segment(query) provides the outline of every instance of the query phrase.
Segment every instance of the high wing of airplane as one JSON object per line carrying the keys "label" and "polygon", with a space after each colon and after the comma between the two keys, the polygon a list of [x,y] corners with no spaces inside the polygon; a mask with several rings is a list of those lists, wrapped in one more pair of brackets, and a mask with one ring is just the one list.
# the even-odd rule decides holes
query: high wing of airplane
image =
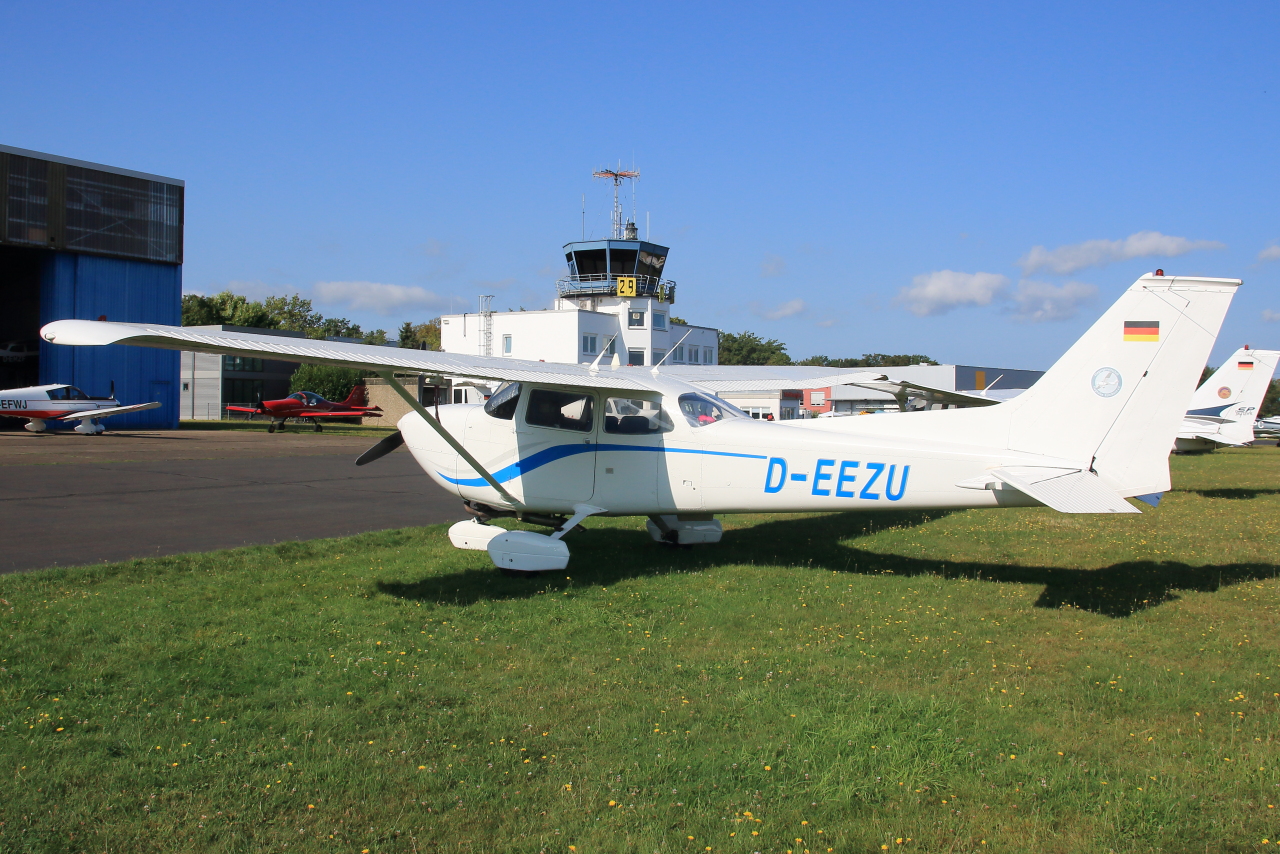
{"label": "high wing of airplane", "polygon": [[1196,390],[1172,448],[1177,452],[1210,450],[1218,446],[1242,446],[1255,441],[1254,423],[1280,358],[1280,351],[1251,349],[1247,346],[1238,350]]}
{"label": "high wing of airplane", "polygon": [[[40,333],[50,343],[76,345],[125,344],[352,366],[380,372],[415,371],[504,381],[485,404],[443,406],[438,419],[397,383],[390,384],[414,410],[399,420],[398,431],[365,452],[357,462],[367,464],[405,444],[431,479],[460,498],[473,518],[453,526],[449,536],[458,547],[484,549],[503,571],[524,572],[563,569],[570,558],[563,537],[589,515],[646,516],[654,540],[681,544],[718,542],[722,532],[713,514],[926,508],[990,508],[1045,505],[1065,513],[1138,513],[1129,496],[1154,505],[1169,487],[1168,451],[1240,280],[1146,275],[1137,280],[1032,388],[1012,400],[990,406],[918,412],[909,417],[818,419],[804,427],[754,420],[708,391],[715,366],[699,374],[638,367],[554,364],[141,324],[69,320],[50,323]],[[762,368],[755,377],[735,372],[745,387],[794,387],[795,378]],[[503,515],[555,529],[548,535],[485,524]],[[850,373],[813,368],[812,386],[837,384]]]}
{"label": "high wing of airplane", "polygon": [[97,435],[106,431],[99,419],[115,415],[161,407],[159,402],[123,406],[114,398],[114,382],[111,393],[105,398],[91,397],[74,386],[55,384],[4,390],[0,390],[0,415],[26,419],[25,429],[34,433],[45,433],[49,421],[80,422],[73,430],[84,435]]}
{"label": "high wing of airplane", "polygon": [[331,402],[316,393],[305,391],[295,392],[282,399],[269,401],[260,401],[256,407],[227,406],[226,410],[247,413],[251,416],[260,414],[269,416],[268,432],[272,433],[283,427],[289,419],[311,420],[317,433],[323,430],[319,418],[381,417],[380,407],[360,405],[361,386],[357,385],[342,403]]}

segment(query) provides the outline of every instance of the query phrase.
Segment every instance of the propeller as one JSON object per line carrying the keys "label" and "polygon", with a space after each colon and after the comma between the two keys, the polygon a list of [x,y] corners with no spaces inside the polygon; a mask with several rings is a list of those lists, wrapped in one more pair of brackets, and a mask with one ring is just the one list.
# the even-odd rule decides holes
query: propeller
{"label": "propeller", "polygon": [[372,462],[394,451],[404,444],[404,437],[398,430],[383,439],[360,455],[354,463],[358,466],[362,466]]}
{"label": "propeller", "polygon": [[114,390],[114,382],[113,378],[110,382],[110,387],[108,396],[111,400],[115,398]]}

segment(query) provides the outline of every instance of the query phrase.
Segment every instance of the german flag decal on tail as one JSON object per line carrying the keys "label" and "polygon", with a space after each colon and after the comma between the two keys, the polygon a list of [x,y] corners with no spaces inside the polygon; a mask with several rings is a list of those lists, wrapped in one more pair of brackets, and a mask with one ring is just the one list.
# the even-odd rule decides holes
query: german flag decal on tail
{"label": "german flag decal on tail", "polygon": [[1237,370],[1253,370],[1254,366],[1254,362],[1250,361],[1238,361],[1237,366]]}
{"label": "german flag decal on tail", "polygon": [[1159,341],[1159,321],[1124,321],[1124,341],[1136,341],[1155,342]]}

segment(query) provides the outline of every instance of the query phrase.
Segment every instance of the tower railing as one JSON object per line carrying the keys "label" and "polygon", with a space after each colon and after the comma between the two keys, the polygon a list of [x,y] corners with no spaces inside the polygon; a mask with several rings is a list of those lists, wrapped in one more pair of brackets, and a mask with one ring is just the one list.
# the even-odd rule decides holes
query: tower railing
{"label": "tower railing", "polygon": [[[582,297],[617,296],[618,279],[620,274],[607,274],[573,274],[562,277],[556,283],[558,296],[566,299]],[[636,283],[636,297],[655,298],[668,303],[674,303],[675,297],[676,282],[655,276],[641,275],[627,276],[622,278],[633,278]]]}

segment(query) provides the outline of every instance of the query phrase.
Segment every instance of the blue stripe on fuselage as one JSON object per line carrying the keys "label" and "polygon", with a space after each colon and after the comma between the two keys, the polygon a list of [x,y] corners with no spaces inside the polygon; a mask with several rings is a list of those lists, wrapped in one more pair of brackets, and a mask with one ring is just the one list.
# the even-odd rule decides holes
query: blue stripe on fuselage
{"label": "blue stripe on fuselage", "polygon": [[[494,478],[500,483],[506,482],[557,460],[584,453],[600,451],[642,451],[707,455],[766,460],[766,456],[761,455],[639,445],[607,444],[584,444],[578,445],[562,445],[550,447],[524,458],[493,473]],[[441,478],[454,485],[482,487],[489,483],[482,478],[454,479],[437,471]]]}

